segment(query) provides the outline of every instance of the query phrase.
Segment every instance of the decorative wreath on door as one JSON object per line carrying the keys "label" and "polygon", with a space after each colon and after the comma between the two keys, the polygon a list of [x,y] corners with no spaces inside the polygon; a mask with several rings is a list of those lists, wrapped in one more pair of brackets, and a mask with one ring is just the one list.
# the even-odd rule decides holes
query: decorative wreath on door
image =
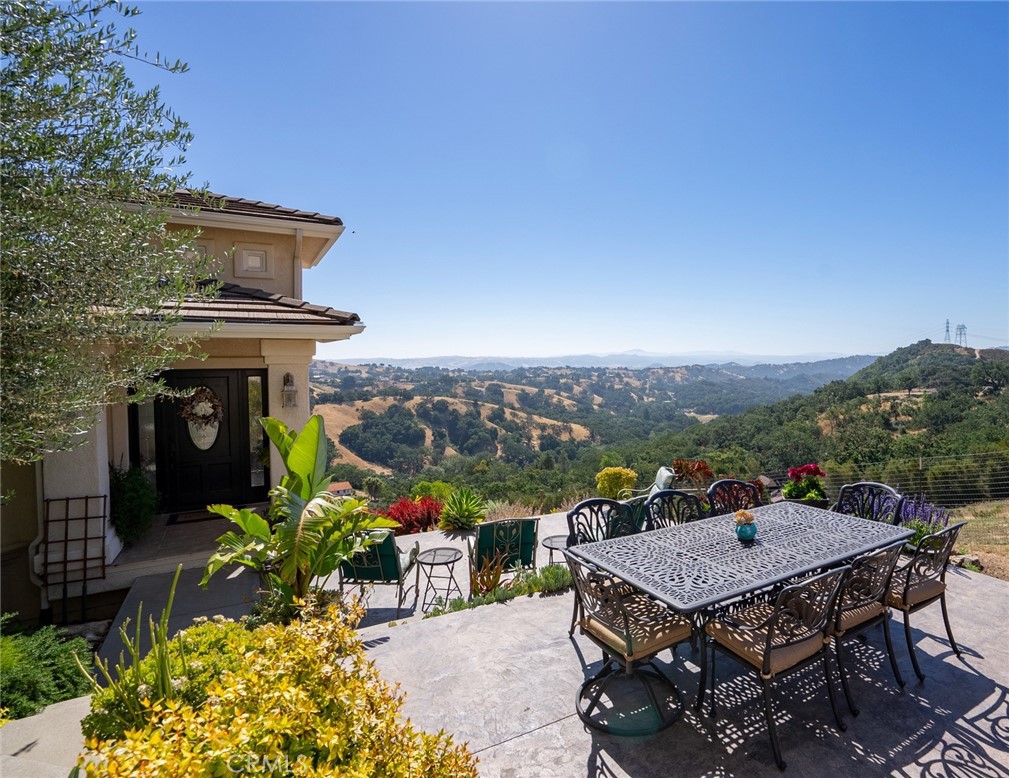
{"label": "decorative wreath on door", "polygon": [[184,400],[180,412],[180,416],[193,425],[200,427],[208,427],[218,424],[223,417],[223,403],[216,393],[208,387],[202,385],[189,397]]}

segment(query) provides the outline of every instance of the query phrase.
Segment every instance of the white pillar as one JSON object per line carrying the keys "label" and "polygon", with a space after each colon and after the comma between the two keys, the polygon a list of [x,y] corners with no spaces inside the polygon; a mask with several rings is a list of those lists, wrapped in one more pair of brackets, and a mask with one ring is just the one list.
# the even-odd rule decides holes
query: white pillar
{"label": "white pillar", "polygon": [[[109,434],[107,424],[107,409],[103,408],[98,415],[96,424],[82,436],[84,440],[73,450],[51,454],[45,457],[42,464],[43,482],[43,497],[47,499],[109,495]],[[105,547],[105,560],[107,564],[112,562],[122,549],[122,544],[115,532],[110,520],[106,516]]]}

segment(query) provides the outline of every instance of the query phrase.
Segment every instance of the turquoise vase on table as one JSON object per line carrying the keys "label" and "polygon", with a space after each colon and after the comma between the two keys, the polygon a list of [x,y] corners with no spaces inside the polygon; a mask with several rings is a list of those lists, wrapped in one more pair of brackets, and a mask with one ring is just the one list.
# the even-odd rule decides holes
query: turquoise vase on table
{"label": "turquoise vase on table", "polygon": [[741,542],[752,542],[755,538],[757,531],[757,525],[754,523],[737,525],[735,529],[737,537]]}

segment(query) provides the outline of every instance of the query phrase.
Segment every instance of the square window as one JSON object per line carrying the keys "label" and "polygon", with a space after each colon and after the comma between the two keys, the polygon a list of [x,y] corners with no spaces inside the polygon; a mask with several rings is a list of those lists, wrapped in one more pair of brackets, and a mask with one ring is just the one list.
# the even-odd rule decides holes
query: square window
{"label": "square window", "polygon": [[243,268],[244,272],[263,273],[267,272],[267,252],[260,250],[246,250],[242,252],[243,260]]}
{"label": "square window", "polygon": [[235,246],[234,264],[236,277],[265,278],[273,278],[272,251],[270,246],[259,244],[249,244],[243,245]]}

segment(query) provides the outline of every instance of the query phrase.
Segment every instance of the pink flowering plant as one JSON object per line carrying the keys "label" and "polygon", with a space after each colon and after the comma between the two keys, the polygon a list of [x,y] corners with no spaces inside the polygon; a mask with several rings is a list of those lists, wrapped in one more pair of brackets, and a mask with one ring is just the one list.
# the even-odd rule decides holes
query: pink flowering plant
{"label": "pink flowering plant", "polygon": [[821,479],[827,474],[814,462],[797,467],[793,467],[788,470],[789,481],[782,488],[782,496],[788,499],[809,500],[826,500],[826,493]]}

